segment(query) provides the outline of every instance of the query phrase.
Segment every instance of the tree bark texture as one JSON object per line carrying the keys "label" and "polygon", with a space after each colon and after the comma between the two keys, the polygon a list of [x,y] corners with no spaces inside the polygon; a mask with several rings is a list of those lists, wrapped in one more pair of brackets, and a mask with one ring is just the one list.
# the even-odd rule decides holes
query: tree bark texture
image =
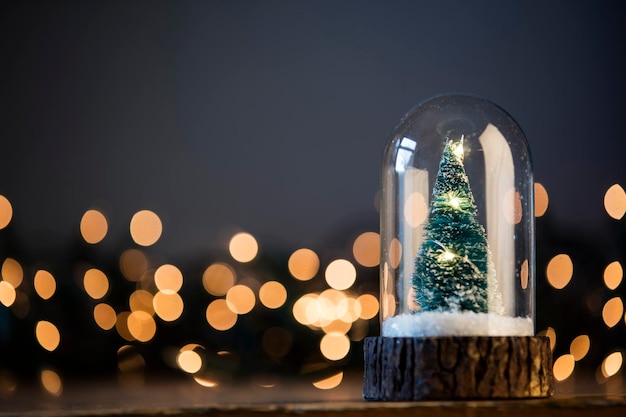
{"label": "tree bark texture", "polygon": [[383,401],[403,401],[459,399],[534,398],[550,397],[555,393],[552,371],[552,357],[548,339],[540,336],[502,337],[446,336],[415,338],[372,337],[365,338],[364,347],[365,358],[363,395],[366,400]]}

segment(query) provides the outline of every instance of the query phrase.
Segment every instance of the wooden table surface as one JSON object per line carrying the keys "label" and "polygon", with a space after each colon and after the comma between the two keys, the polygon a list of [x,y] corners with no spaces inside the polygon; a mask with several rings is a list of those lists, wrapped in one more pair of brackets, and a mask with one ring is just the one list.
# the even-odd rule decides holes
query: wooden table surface
{"label": "wooden table surface", "polygon": [[626,395],[620,387],[603,387],[569,394],[566,385],[557,386],[557,396],[548,399],[484,401],[372,402],[363,401],[361,379],[356,376],[347,378],[338,388],[330,390],[319,390],[300,381],[278,381],[275,385],[263,387],[253,381],[243,384],[205,388],[189,380],[163,381],[150,381],[138,386],[121,387],[117,384],[100,381],[77,381],[66,383],[60,396],[53,396],[37,386],[17,387],[12,395],[0,397],[0,416],[49,417],[97,417],[116,416],[133,417],[170,416],[177,417],[220,416],[323,416],[330,417],[365,416],[396,417],[407,416],[422,417],[473,416],[492,415],[501,417],[516,416],[561,416],[566,417],[589,416],[595,417],[612,416],[626,417]]}

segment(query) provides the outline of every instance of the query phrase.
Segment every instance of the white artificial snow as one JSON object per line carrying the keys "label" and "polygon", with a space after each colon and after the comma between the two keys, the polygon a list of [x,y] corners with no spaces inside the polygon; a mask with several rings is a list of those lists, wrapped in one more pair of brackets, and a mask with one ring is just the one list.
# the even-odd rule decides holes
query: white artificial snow
{"label": "white artificial snow", "polygon": [[436,312],[429,311],[404,314],[388,318],[382,322],[382,336],[389,337],[418,337],[441,336],[532,336],[534,332],[533,321],[529,318],[504,316],[492,313],[477,313],[469,311],[457,312]]}

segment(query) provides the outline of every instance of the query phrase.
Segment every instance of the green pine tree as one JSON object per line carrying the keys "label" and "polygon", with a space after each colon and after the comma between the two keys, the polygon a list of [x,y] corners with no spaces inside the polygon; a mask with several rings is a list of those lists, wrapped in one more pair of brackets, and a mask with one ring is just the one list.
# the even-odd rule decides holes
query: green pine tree
{"label": "green pine tree", "polygon": [[[485,229],[478,221],[476,205],[469,184],[463,163],[463,137],[458,142],[447,139],[433,190],[433,195],[424,232],[424,240],[417,252],[412,282],[418,311],[459,311],[488,312],[495,297],[489,297],[489,291],[496,291],[495,287],[489,288],[492,281],[493,267]],[[500,306],[495,309],[500,312]]]}

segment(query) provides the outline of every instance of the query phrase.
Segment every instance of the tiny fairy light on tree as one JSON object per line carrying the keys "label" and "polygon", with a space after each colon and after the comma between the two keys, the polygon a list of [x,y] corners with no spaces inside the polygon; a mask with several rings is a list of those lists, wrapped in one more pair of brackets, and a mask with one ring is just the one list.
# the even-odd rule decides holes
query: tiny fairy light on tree
{"label": "tiny fairy light on tree", "polygon": [[[520,127],[508,113],[489,101],[477,97],[455,94],[438,96],[422,103],[405,115],[391,133],[384,153],[381,174],[381,216],[380,299],[381,337],[367,337],[364,342],[364,374],[363,395],[366,400],[385,401],[515,398],[541,398],[553,395],[552,359],[548,338],[534,335],[534,188],[530,150]],[[414,222],[416,211],[422,213],[428,209],[424,222]],[[511,195],[516,196],[516,216],[511,216]],[[428,204],[416,208],[415,195]]]}
{"label": "tiny fairy light on tree", "polygon": [[476,205],[463,164],[464,154],[462,135],[459,141],[455,142],[450,139],[446,141],[433,192],[433,196],[424,233],[424,239],[417,253],[412,279],[415,301],[419,311],[471,311],[477,313],[504,312],[494,277],[495,272],[485,229],[478,221]]}

